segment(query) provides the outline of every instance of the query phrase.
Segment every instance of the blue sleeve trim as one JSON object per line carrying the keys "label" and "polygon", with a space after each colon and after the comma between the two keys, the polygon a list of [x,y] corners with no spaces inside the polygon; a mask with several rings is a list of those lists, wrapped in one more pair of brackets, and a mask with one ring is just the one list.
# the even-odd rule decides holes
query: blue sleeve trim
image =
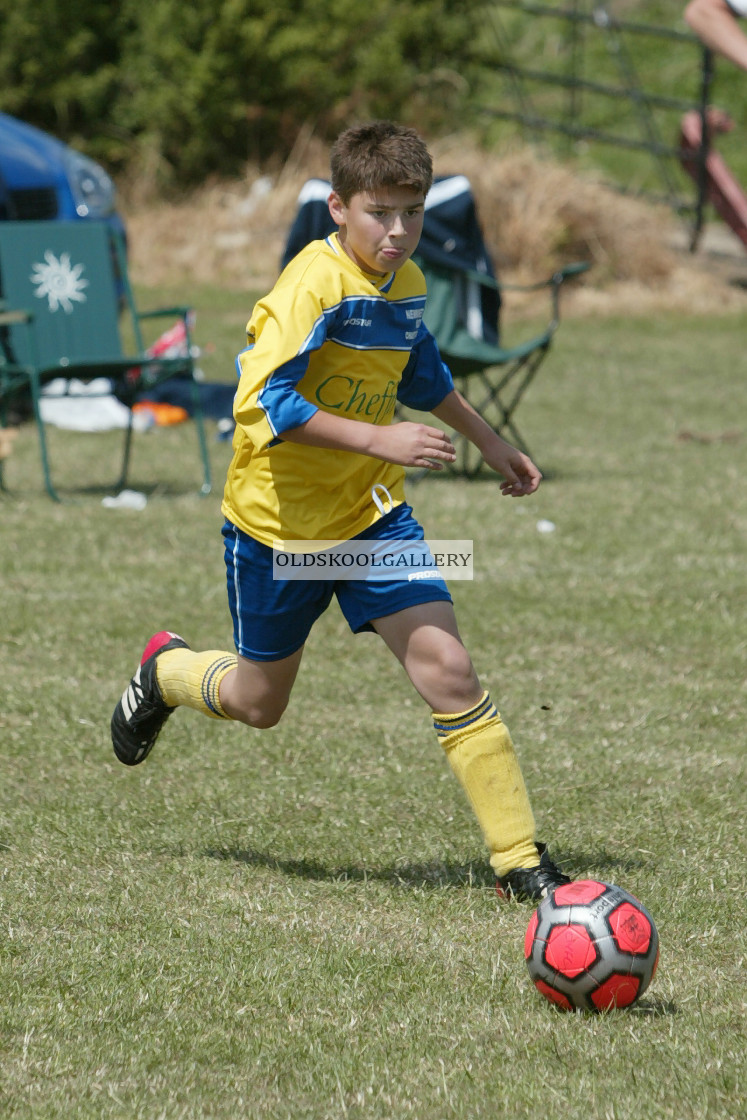
{"label": "blue sleeve trim", "polygon": [[403,373],[397,393],[398,399],[405,406],[420,411],[430,411],[438,406],[454,388],[451,372],[442,360],[435,340],[425,326],[421,326],[419,336]]}
{"label": "blue sleeve trim", "polygon": [[318,411],[317,407],[305,399],[297,390],[296,386],[304,375],[308,366],[308,354],[301,354],[275,370],[259,394],[257,400],[258,405],[264,413],[273,435],[277,437],[284,431],[298,426],[304,423]]}

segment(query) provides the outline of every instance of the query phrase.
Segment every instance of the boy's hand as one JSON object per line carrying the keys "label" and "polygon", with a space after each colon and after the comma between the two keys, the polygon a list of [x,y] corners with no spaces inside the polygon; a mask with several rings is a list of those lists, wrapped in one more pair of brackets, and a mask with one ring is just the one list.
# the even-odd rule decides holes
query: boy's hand
{"label": "boy's hand", "polygon": [[404,421],[385,426],[372,426],[369,454],[386,461],[409,467],[416,467],[442,471],[444,462],[449,463],[455,461],[456,453],[449,436],[442,430],[415,422]]}
{"label": "boy's hand", "polygon": [[500,487],[503,496],[520,497],[535,493],[542,479],[542,474],[529,457],[497,436],[495,442],[483,451],[483,458],[487,465],[504,477]]}
{"label": "boy's hand", "polygon": [[436,417],[457,430],[478,448],[485,463],[503,477],[500,487],[503,496],[520,497],[535,493],[542,479],[541,473],[529,457],[508,443],[496,433],[457,390],[452,390],[437,407],[432,410]]}

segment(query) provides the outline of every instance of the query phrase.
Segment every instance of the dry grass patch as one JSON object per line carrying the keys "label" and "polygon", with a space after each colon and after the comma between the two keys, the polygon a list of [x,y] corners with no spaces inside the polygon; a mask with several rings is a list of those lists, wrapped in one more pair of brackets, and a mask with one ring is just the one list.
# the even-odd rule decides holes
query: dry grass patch
{"label": "dry grass patch", "polygon": [[[541,277],[562,263],[579,259],[591,260],[595,268],[566,301],[566,314],[631,313],[685,309],[708,313],[744,309],[745,296],[703,252],[693,256],[676,246],[685,242],[682,226],[667,208],[619,194],[594,175],[582,173],[526,148],[502,154],[486,153],[459,136],[433,144],[437,174],[465,173],[472,183],[488,246],[504,280],[523,283]],[[208,284],[247,290],[267,289],[274,282],[300,188],[308,177],[327,175],[327,149],[312,136],[305,136],[279,173],[269,177],[250,167],[241,180],[208,183],[183,200],[149,205],[131,203],[128,214],[134,277],[145,286]],[[745,260],[737,256],[730,263],[731,271],[745,271]]]}
{"label": "dry grass patch", "polygon": [[670,275],[674,264],[673,254],[662,237],[663,230],[672,228],[668,210],[619,195],[595,177],[579,175],[568,166],[539,156],[527,147],[500,158],[488,159],[479,151],[466,152],[455,142],[438,149],[439,162],[460,169],[472,182],[486,238],[498,265],[526,279],[547,272],[563,260],[593,259],[597,272],[596,282],[633,280],[648,284],[660,282]]}

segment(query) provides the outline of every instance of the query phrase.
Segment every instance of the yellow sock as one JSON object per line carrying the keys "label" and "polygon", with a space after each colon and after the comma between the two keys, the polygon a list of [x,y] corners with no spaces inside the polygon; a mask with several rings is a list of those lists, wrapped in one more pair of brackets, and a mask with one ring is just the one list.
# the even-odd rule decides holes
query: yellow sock
{"label": "yellow sock", "polygon": [[197,652],[182,647],[160,653],[156,662],[156,677],[164,702],[171,707],[182,705],[198,710],[213,718],[229,719],[220,703],[219,694],[220,683],[227,673],[236,668],[238,658],[233,654],[216,650]]}
{"label": "yellow sock", "polygon": [[533,867],[539,864],[539,856],[534,840],[535,821],[519,764],[511,738],[487,692],[474,708],[462,713],[433,714],[434,727],[451,766],[467,795],[483,832],[490,854],[490,863],[498,877],[517,867]]}

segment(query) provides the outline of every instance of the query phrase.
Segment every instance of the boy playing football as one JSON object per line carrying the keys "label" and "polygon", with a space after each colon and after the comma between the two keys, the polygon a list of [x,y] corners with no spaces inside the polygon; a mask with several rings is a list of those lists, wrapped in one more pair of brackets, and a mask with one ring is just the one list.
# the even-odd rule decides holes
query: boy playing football
{"label": "boy playing football", "polygon": [[448,435],[427,423],[394,421],[395,402],[429,413],[476,444],[487,464],[502,476],[502,495],[520,497],[535,492],[542,476],[529,458],[502,440],[459,394],[422,319],[426,293],[423,274],[411,259],[421,234],[426,196],[432,181],[432,161],[424,143],[413,129],[382,121],[346,130],[332,146],[330,210],[337,232],[304,248],[286,267],[272,291],[256,304],[247,328],[248,346],[236,359],[240,377],[235,403],[236,428],[222,506],[228,590],[237,654],[215,650],[195,653],[180,636],[164,630],[153,636],[112,717],[111,730],[116,757],[129,766],[146,758],[168,716],[179,705],[261,729],[276,725],[287,707],[311,626],[335,596],[353,632],[375,631],[391,650],[430,709],[436,733],[482,829],[501,892],[534,901],[568,880],[535,840],[533,815],[512,741],[459,636],[450,594],[443,579],[288,580],[273,578],[273,548],[280,542],[422,540],[424,535],[404,497],[405,466],[437,470],[456,457]]}

